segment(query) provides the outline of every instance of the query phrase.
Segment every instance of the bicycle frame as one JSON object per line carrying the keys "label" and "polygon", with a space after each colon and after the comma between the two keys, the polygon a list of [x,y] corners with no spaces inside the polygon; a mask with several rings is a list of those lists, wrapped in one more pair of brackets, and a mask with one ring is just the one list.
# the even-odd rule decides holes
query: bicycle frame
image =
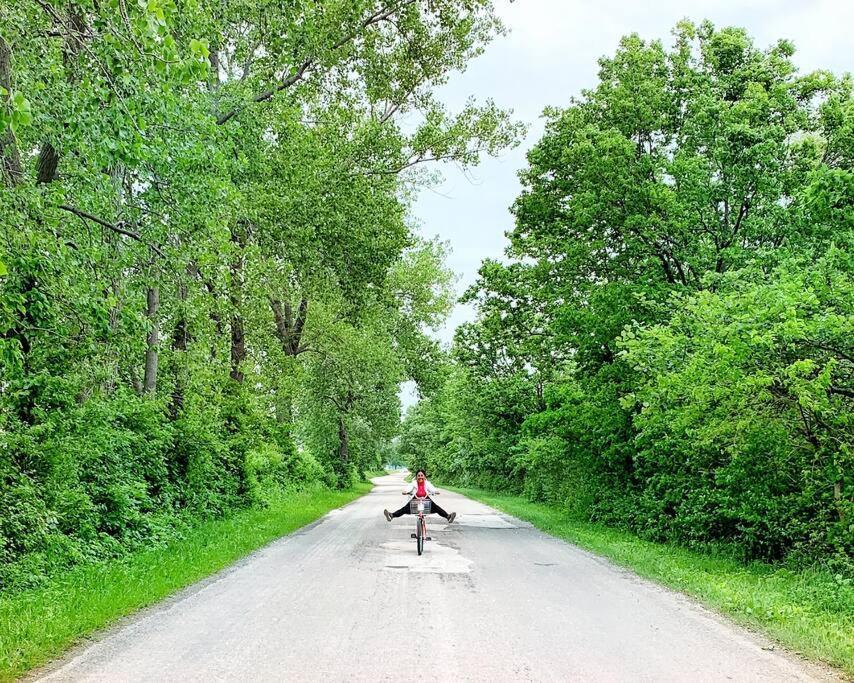
{"label": "bicycle frame", "polygon": [[427,534],[426,518],[425,515],[430,513],[431,502],[429,498],[422,498],[413,497],[410,501],[410,510],[416,517],[416,532],[410,536],[416,539],[417,552],[419,556],[423,553],[424,541],[428,540],[432,540]]}

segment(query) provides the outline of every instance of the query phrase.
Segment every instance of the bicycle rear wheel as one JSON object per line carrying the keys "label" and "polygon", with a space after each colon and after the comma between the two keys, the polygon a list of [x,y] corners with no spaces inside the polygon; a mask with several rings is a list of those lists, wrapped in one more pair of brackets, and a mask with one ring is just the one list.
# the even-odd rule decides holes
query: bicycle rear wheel
{"label": "bicycle rear wheel", "polygon": [[419,517],[417,518],[416,527],[417,525],[416,533],[417,553],[419,556],[423,554],[424,535],[423,526],[424,528],[423,519]]}

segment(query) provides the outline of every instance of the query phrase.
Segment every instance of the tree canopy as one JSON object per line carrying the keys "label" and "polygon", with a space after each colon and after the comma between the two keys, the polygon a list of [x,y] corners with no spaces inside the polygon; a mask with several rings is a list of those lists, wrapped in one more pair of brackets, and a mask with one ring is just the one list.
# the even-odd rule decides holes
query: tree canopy
{"label": "tree canopy", "polygon": [[546,133],[529,153],[504,261],[486,261],[466,298],[478,308],[477,320],[458,329],[444,386],[407,416],[401,445],[408,457],[455,481],[523,491],[530,497],[564,506],[583,517],[627,528],[653,539],[728,546],[745,558],[831,560],[850,571],[854,538],[852,484],[852,239],[854,196],[852,79],[823,71],[801,74],[793,63],[794,46],[784,40],[760,50],[743,29],[682,22],[675,28],[672,46],[627,35],[614,55],[600,59],[599,83],[562,108],[547,109]]}
{"label": "tree canopy", "polygon": [[0,7],[0,503],[0,586],[26,584],[70,563],[115,554],[174,534],[176,513],[206,516],[264,500],[274,489],[319,484],[347,487],[357,472],[379,465],[399,422],[398,386],[410,378],[426,387],[437,382],[429,360],[438,350],[427,334],[449,309],[449,278],[442,245],[415,236],[409,203],[428,163],[448,159],[467,166],[516,142],[521,128],[491,102],[470,102],[460,111],[447,111],[433,92],[503,30],[488,0],[289,1],[117,0],[10,1]]}

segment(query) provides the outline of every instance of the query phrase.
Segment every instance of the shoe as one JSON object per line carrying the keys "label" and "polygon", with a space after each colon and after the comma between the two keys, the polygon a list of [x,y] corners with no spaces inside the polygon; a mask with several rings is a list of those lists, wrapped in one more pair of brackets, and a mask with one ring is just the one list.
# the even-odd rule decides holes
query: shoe
{"label": "shoe", "polygon": [[449,514],[448,519],[448,524],[452,523],[456,517],[456,512],[453,512]]}
{"label": "shoe", "polygon": [[386,509],[383,511],[386,518],[389,523],[392,519],[392,516],[390,512]]}

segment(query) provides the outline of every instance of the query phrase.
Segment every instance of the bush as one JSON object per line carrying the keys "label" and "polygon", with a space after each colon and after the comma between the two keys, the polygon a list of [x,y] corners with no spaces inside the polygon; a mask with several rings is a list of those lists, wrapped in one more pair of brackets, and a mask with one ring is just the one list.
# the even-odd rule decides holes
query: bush
{"label": "bush", "polygon": [[319,481],[329,486],[329,481],[318,461],[307,452],[301,452],[292,446],[287,452],[283,452],[279,446],[267,442],[251,450],[246,454],[245,467],[245,478],[247,486],[247,496],[252,505],[265,506],[275,497],[289,490],[301,490]]}

